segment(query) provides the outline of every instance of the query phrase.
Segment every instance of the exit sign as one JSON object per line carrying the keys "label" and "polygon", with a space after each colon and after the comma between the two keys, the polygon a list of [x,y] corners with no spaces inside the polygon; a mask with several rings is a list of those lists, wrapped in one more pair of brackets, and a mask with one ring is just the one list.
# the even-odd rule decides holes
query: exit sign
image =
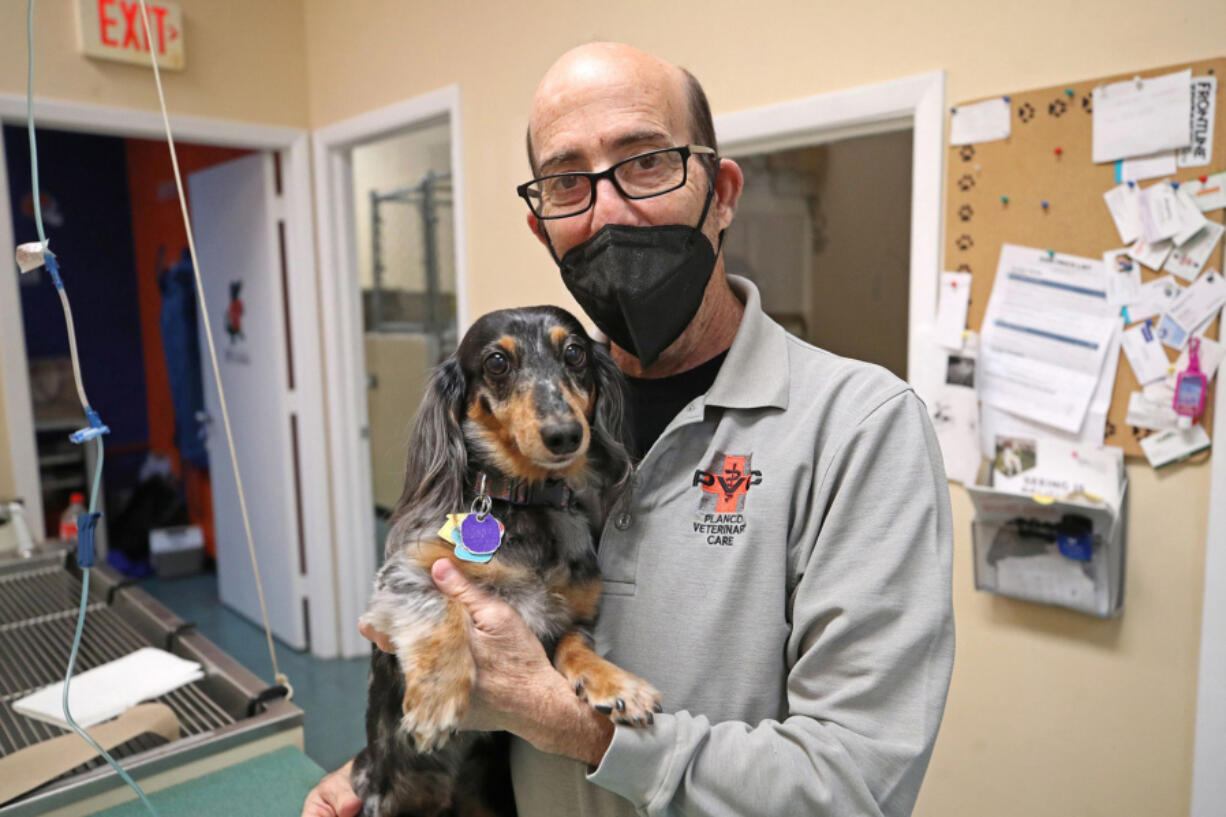
{"label": "exit sign", "polygon": [[184,40],[181,8],[178,4],[159,0],[146,0],[151,36],[147,38],[139,0],[77,0],[80,50],[87,56],[150,66],[150,46],[157,56],[159,69],[181,70],[185,68]]}

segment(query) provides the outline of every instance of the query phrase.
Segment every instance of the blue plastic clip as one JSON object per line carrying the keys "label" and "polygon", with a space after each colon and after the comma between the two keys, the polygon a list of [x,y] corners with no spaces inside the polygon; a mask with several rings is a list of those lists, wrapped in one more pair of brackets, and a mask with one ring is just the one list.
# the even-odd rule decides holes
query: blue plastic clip
{"label": "blue plastic clip", "polygon": [[44,264],[52,276],[53,282],[57,290],[63,290],[64,286],[59,274],[58,264],[54,256],[49,249],[44,249]]}
{"label": "blue plastic clip", "polygon": [[89,423],[89,427],[78,430],[69,435],[70,441],[76,444],[80,444],[86,441],[110,432],[110,428],[102,423],[98,414],[91,408],[87,406],[85,409],[87,417]]}
{"label": "blue plastic clip", "polygon": [[77,563],[79,567],[89,567],[93,565],[95,560],[95,531],[98,520],[102,516],[101,512],[78,514],[77,523],[78,530]]}
{"label": "blue plastic clip", "polygon": [[1128,309],[1126,305],[1121,307],[1121,314],[1123,318],[1125,324],[1130,323],[1130,319]]}

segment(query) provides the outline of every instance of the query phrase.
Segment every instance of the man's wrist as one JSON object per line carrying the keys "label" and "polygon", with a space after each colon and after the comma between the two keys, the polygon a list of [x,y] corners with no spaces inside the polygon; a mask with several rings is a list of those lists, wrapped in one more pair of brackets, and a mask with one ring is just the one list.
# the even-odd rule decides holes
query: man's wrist
{"label": "man's wrist", "polygon": [[555,673],[554,678],[545,683],[538,698],[540,705],[538,716],[529,720],[521,729],[513,730],[540,751],[561,755],[584,762],[593,767],[598,766],[612,740],[615,728],[607,716],[599,714],[578,698],[562,676]]}

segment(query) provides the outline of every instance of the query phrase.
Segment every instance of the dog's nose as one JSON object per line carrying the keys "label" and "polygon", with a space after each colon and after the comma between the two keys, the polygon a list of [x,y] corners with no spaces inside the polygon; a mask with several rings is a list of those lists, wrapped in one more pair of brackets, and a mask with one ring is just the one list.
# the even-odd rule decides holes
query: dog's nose
{"label": "dog's nose", "polygon": [[582,440],[582,427],[577,421],[550,424],[541,427],[541,435],[544,442],[549,451],[558,455],[563,455],[571,453],[577,450]]}

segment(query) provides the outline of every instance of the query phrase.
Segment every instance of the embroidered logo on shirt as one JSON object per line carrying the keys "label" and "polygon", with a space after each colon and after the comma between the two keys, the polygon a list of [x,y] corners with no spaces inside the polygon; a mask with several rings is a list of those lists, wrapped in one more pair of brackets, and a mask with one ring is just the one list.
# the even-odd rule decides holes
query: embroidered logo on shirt
{"label": "embroidered logo on shirt", "polygon": [[747,495],[751,487],[762,482],[762,473],[751,468],[752,454],[740,455],[729,455],[718,451],[706,470],[696,470],[691,486],[700,487],[699,514],[694,523],[695,532],[707,535],[707,544],[729,546],[734,544],[735,537],[744,531],[746,524],[743,512]]}

